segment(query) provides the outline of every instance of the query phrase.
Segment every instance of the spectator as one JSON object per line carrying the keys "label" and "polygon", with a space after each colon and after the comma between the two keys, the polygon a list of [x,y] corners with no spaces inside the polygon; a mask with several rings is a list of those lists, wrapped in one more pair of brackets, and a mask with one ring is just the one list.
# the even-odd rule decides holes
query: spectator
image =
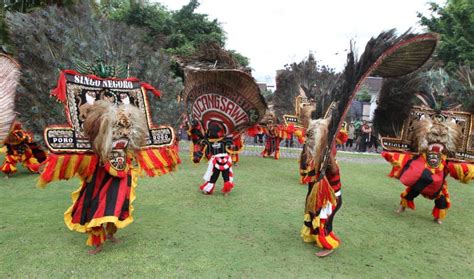
{"label": "spectator", "polygon": [[367,121],[363,121],[363,125],[361,127],[361,139],[359,147],[359,152],[365,152],[367,151],[367,147],[369,143],[371,138],[372,128],[368,125]]}
{"label": "spectator", "polygon": [[354,123],[352,120],[348,126],[348,139],[345,146],[346,148],[346,150],[353,150],[353,146],[355,137],[355,128]]}

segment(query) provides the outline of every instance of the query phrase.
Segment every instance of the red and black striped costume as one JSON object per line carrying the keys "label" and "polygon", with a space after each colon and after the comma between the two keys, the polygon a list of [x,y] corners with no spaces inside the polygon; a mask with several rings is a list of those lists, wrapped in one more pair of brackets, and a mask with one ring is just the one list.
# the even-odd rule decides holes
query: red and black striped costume
{"label": "red and black striped costume", "polygon": [[417,154],[393,152],[383,152],[382,155],[393,166],[389,176],[399,179],[407,188],[401,194],[401,207],[415,209],[414,199],[421,194],[423,197],[434,200],[434,206],[432,212],[433,217],[437,219],[444,219],[451,204],[446,179],[449,174],[454,178],[459,180],[463,183],[469,183],[474,173],[474,165],[462,162],[451,162],[447,160],[445,155],[442,155],[441,162],[438,167],[434,168],[430,166],[427,162],[425,153]]}
{"label": "red and black striped costume", "polygon": [[335,215],[342,205],[341,185],[339,168],[335,162],[335,166],[328,168],[326,175],[320,181],[316,182],[319,175],[316,175],[314,167],[305,175],[304,182],[308,184],[308,192],[306,198],[306,208],[304,218],[304,224],[301,231],[301,236],[305,242],[315,242],[317,246],[324,249],[331,250],[336,248],[340,245],[340,240],[335,234],[333,230],[333,222]]}
{"label": "red and black striped costume", "polygon": [[125,169],[120,171],[115,169],[108,163],[104,164],[100,162],[98,155],[89,153],[81,154],[53,154],[48,157],[45,168],[41,174],[38,186],[43,188],[48,183],[56,180],[69,179],[77,175],[82,181],[79,189],[72,193],[72,205],[64,214],[64,220],[68,228],[75,231],[88,234],[87,245],[92,246],[98,246],[106,240],[106,234],[113,235],[118,228],[124,228],[133,222],[133,202],[135,198],[135,191],[141,170],[150,177],[161,175],[174,170],[180,161],[176,147],[170,148],[151,148],[140,150],[127,156]]}
{"label": "red and black striped costume", "polygon": [[[128,169],[122,172],[108,171],[106,166],[101,166],[98,162],[94,173],[90,181],[84,181],[80,189],[72,194],[73,198],[73,204],[65,213],[65,220],[69,229],[81,232],[88,232],[90,236],[86,244],[96,246],[105,241],[105,231],[102,225],[106,225],[109,234],[115,233],[116,229],[125,227],[132,222],[131,212],[133,209],[130,202],[136,198],[134,192],[136,185],[136,172],[132,169]],[[131,160],[127,163],[131,166]]]}

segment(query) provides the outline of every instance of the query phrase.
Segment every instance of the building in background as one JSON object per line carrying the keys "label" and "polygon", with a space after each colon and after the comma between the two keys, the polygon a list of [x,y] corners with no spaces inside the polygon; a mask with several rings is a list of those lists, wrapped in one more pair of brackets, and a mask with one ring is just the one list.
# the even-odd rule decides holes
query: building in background
{"label": "building in background", "polygon": [[268,88],[267,83],[261,82],[257,82],[257,84],[261,92],[264,92],[268,90]]}
{"label": "building in background", "polygon": [[361,88],[365,91],[364,94],[368,94],[367,100],[360,100],[354,99],[348,114],[348,120],[362,120],[371,121],[373,117],[374,112],[377,106],[377,100],[381,90],[382,84],[383,79],[378,77],[369,77],[364,83]]}
{"label": "building in background", "polygon": [[364,83],[365,88],[367,89],[371,97],[370,100],[369,104],[365,104],[363,111],[363,120],[366,120],[371,121],[373,118],[374,112],[377,106],[377,101],[381,90],[383,79],[380,77],[369,77]]}

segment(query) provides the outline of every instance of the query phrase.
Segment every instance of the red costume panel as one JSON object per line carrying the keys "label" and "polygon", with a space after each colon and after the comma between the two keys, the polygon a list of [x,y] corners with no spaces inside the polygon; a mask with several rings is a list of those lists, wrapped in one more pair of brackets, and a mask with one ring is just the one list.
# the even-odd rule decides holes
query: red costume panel
{"label": "red costume panel", "polygon": [[405,185],[406,189],[401,194],[401,200],[400,204],[404,207],[415,209],[414,199],[420,195],[428,199],[434,200],[434,206],[432,212],[433,217],[437,219],[444,219],[451,205],[446,177],[449,175],[463,183],[469,183],[474,173],[474,165],[463,162],[449,162],[443,154],[441,161],[437,167],[433,167],[428,164],[425,153],[419,155],[410,153],[388,152],[382,152],[382,156],[392,165],[392,169],[389,175],[390,177],[399,178],[401,183]]}

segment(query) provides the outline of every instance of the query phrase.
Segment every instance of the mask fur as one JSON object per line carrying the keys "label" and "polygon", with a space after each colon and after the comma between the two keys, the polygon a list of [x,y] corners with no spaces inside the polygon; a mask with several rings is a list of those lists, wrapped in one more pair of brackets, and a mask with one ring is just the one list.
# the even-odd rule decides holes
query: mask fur
{"label": "mask fur", "polygon": [[277,120],[275,113],[270,111],[267,111],[262,118],[262,121],[261,119],[260,123],[268,125],[276,124]]}
{"label": "mask fur", "polygon": [[306,105],[300,105],[300,115],[301,123],[305,129],[307,129],[311,120],[311,116],[313,111],[315,111],[315,107],[314,105],[310,105],[304,104]]}
{"label": "mask fur", "polygon": [[448,120],[446,121],[441,121],[433,120],[428,117],[413,123],[413,132],[412,143],[418,153],[427,153],[434,144],[439,144],[443,145],[442,153],[448,155],[452,155],[461,144],[461,140],[462,136],[460,127],[453,121]]}
{"label": "mask fur", "polygon": [[99,155],[102,162],[106,162],[109,158],[115,143],[119,140],[125,140],[129,143],[121,147],[121,149],[134,150],[139,149],[144,143],[147,131],[146,121],[141,111],[136,107],[132,105],[123,105],[117,106],[106,101],[96,101],[91,107],[84,123],[84,130],[92,144],[93,150]]}
{"label": "mask fur", "polygon": [[305,147],[307,162],[309,164],[311,160],[314,161],[316,169],[319,169],[319,165],[321,162],[323,155],[324,148],[327,146],[327,142],[328,128],[331,118],[312,120],[308,123],[308,128],[306,132],[306,149]]}

